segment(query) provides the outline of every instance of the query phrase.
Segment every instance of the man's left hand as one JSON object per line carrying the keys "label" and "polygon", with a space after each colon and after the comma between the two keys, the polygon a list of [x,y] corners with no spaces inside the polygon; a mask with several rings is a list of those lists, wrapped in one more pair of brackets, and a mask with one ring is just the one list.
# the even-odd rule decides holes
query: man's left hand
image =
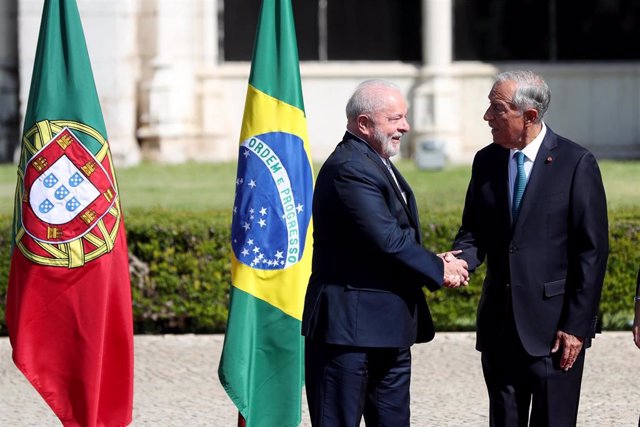
{"label": "man's left hand", "polygon": [[583,347],[584,338],[573,335],[560,330],[557,332],[553,347],[551,351],[552,353],[556,353],[562,347],[562,353],[560,361],[560,368],[567,371],[573,366]]}

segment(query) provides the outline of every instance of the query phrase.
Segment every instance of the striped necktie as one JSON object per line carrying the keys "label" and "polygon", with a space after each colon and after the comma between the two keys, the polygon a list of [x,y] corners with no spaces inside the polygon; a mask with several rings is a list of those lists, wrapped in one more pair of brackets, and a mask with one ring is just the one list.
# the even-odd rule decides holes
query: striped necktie
{"label": "striped necktie", "polygon": [[517,173],[516,178],[514,184],[513,194],[512,209],[512,219],[514,223],[518,216],[521,202],[522,198],[526,185],[526,176],[524,168],[524,154],[520,151],[515,153],[517,165]]}

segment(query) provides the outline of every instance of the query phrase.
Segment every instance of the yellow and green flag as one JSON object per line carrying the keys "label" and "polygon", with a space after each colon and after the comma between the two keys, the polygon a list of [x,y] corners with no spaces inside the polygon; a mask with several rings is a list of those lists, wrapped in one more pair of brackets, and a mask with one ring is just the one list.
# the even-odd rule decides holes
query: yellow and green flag
{"label": "yellow and green flag", "polygon": [[312,230],[311,213],[313,178],[300,78],[294,20],[290,0],[264,0],[259,19],[241,131],[232,226],[232,281],[228,322],[223,351],[218,371],[219,379],[248,426],[298,426],[301,419],[304,343],[301,333],[301,320],[305,292],[311,269],[312,247]]}

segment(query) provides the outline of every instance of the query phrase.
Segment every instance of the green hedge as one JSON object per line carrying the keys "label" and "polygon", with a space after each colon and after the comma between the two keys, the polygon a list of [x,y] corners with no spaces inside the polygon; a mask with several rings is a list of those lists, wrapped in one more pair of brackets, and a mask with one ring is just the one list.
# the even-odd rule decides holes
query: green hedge
{"label": "green hedge", "polygon": [[[230,280],[230,215],[225,212],[180,212],[155,210],[128,212],[125,217],[130,258],[134,319],[136,333],[184,333],[188,332],[205,333],[223,332],[225,328]],[[611,250],[600,309],[603,329],[610,330],[628,329],[632,319],[635,278],[640,260],[640,209],[610,213]],[[437,328],[441,331],[474,330],[476,308],[485,269],[481,269],[473,275],[469,288],[452,290],[446,289],[427,294]],[[440,252],[448,249],[459,225],[459,213],[425,213],[421,215],[424,239],[429,249]],[[0,300],[5,301],[8,278],[11,217],[0,216]],[[0,305],[0,335],[6,335],[4,305]]]}
{"label": "green hedge", "polygon": [[[610,252],[600,306],[599,322],[603,330],[621,330],[630,329],[633,318],[636,277],[640,263],[640,208],[609,213]],[[437,329],[451,331],[474,330],[476,309],[480,295],[486,267],[482,265],[472,276],[468,287],[461,289],[443,289],[434,293],[426,293]],[[435,218],[421,219],[425,241],[431,250],[439,251],[451,243],[459,226],[458,214],[442,214]]]}

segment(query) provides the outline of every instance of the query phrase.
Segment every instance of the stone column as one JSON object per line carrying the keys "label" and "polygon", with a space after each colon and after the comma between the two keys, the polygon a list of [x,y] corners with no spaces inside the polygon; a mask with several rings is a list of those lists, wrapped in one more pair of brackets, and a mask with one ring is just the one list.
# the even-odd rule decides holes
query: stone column
{"label": "stone column", "polygon": [[195,144],[199,130],[199,121],[197,103],[197,62],[201,47],[201,42],[198,35],[201,30],[199,1],[156,0],[154,18],[151,24],[155,32],[148,43],[153,45],[154,55],[146,66],[148,77],[140,91],[148,106],[142,116],[140,133],[142,152],[145,159],[158,162],[179,163],[189,160],[191,148]]}
{"label": "stone column", "polygon": [[220,75],[220,60],[218,42],[219,38],[218,15],[224,5],[223,0],[203,0],[200,17],[203,29],[200,38],[202,45],[202,56],[199,77],[198,103],[200,110],[200,141],[194,148],[196,152],[194,160],[215,161],[237,159],[239,128],[234,128],[229,124],[233,122],[230,118],[229,103],[225,98],[224,90],[224,82]]}
{"label": "stone column", "polygon": [[433,67],[439,67],[446,68],[452,63],[453,39],[452,0],[423,0],[423,7],[422,11],[423,15],[423,60],[425,65]]}
{"label": "stone column", "polygon": [[0,4],[0,162],[8,162],[13,160],[15,148],[19,146],[20,130],[18,64],[18,41],[17,0],[2,0]]}
{"label": "stone column", "polygon": [[140,76],[140,67],[138,39],[139,0],[111,0],[107,1],[79,0],[78,5],[94,75],[113,158],[116,165],[125,166],[139,164],[141,157],[140,150],[136,136],[137,124],[137,89]]}
{"label": "stone column", "polygon": [[[136,137],[137,119],[137,86],[140,73],[137,36],[139,0],[112,0],[108,1],[78,0],[77,2],[93,73],[112,154],[115,163],[122,166],[138,164],[140,157],[140,152]],[[20,84],[20,96],[23,113],[26,108],[43,6],[42,0],[19,0]]]}
{"label": "stone column", "polygon": [[226,115],[227,107],[224,98],[218,64],[218,8],[223,5],[222,0],[195,0],[187,1],[165,0],[152,0],[143,5],[143,27],[154,35],[144,40],[142,49],[147,56],[143,57],[143,84],[140,89],[141,103],[139,135],[141,139],[143,155],[146,160],[169,163],[179,163],[187,161],[213,161],[229,158],[229,149],[237,149],[230,141],[229,121]]}
{"label": "stone column", "polygon": [[453,74],[452,57],[452,39],[453,33],[452,0],[423,0],[423,56],[424,62],[416,88],[413,93],[413,126],[412,139],[416,160],[421,168],[440,168],[444,162],[457,162],[460,152],[460,142],[459,85]]}

